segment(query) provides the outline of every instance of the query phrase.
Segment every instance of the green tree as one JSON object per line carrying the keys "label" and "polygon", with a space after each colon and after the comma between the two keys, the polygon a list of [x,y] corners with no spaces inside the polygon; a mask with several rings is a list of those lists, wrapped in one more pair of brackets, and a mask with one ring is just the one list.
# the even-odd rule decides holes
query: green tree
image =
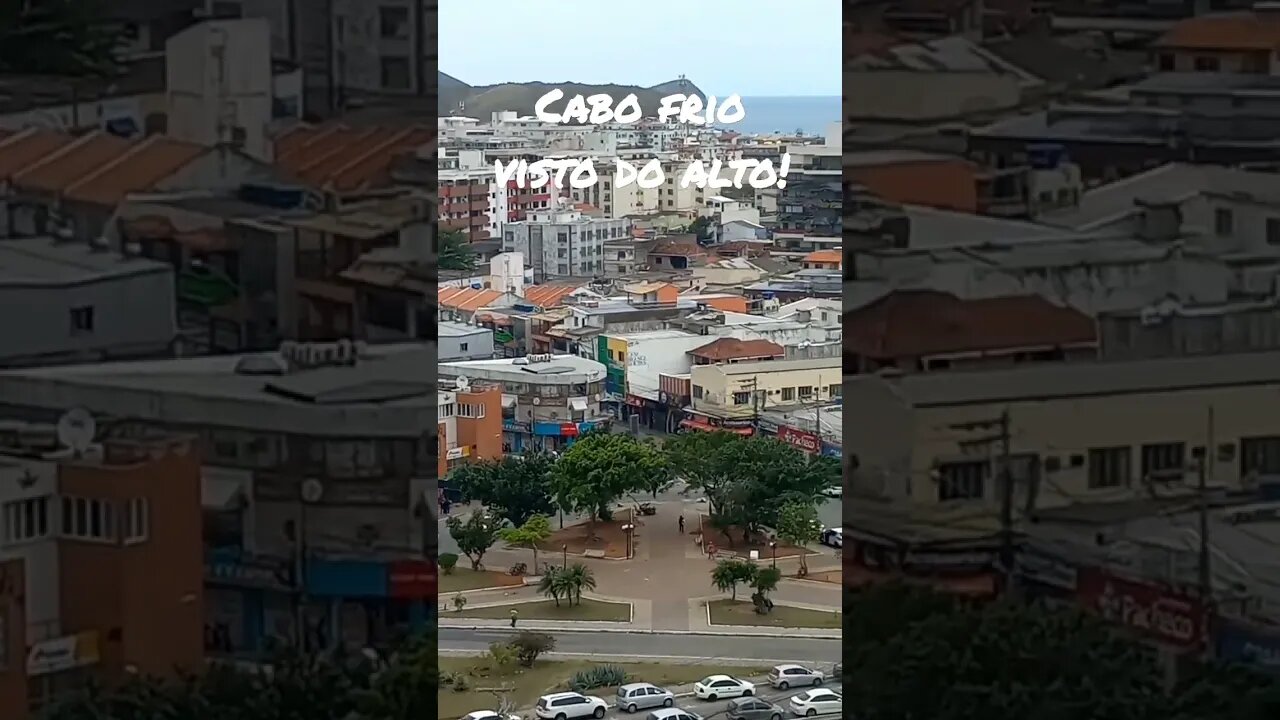
{"label": "green tree", "polygon": [[[821,531],[821,523],[815,506],[810,502],[803,502],[792,500],[783,505],[779,511],[775,528],[779,539],[804,550],[807,545],[818,541]],[[800,556],[800,575],[806,575],[808,571],[806,555],[803,551]]]}
{"label": "green tree", "polygon": [[595,590],[597,584],[593,573],[589,567],[582,563],[575,563],[566,569],[562,570],[560,574],[563,579],[565,588],[574,602],[580,604],[583,592]]}
{"label": "green tree", "polygon": [[1253,668],[1236,664],[1213,663],[1203,666],[1182,680],[1171,695],[1173,708],[1169,716],[1174,720],[1217,720],[1222,717],[1237,720],[1265,720],[1280,715],[1280,678],[1257,671]]}
{"label": "green tree", "polygon": [[532,452],[521,457],[506,456],[498,460],[467,463],[454,470],[449,478],[464,497],[481,502],[487,509],[504,518],[516,527],[522,526],[534,515],[553,515],[556,509],[551,493],[551,472],[555,459],[546,452]]}
{"label": "green tree", "polygon": [[595,538],[595,521],[611,519],[611,506],[622,496],[650,486],[660,479],[669,479],[672,474],[667,459],[655,443],[625,435],[606,432],[590,432],[569,447],[557,460],[552,470],[552,488],[557,503],[568,511],[589,514],[588,537]]}
{"label": "green tree", "polygon": [[680,434],[666,440],[662,448],[672,465],[688,483],[691,488],[699,490],[706,495],[709,505],[709,510],[714,517],[730,483],[739,477],[738,471],[729,460],[745,441],[740,435],[724,431],[709,432],[693,432]]}
{"label": "green tree", "polygon": [[552,598],[558,608],[560,605],[560,599],[567,596],[569,591],[566,581],[564,569],[551,566],[541,575],[537,589],[540,594]]}
{"label": "green tree", "polygon": [[108,4],[99,0],[41,0],[34,2],[8,0],[0,3],[0,74],[33,74],[76,77],[109,76],[118,70],[116,54],[121,45],[123,27],[108,21]]}
{"label": "green tree", "polygon": [[711,571],[711,580],[714,587],[723,592],[727,591],[731,593],[731,599],[736,601],[736,592],[739,585],[744,584],[750,585],[757,575],[758,569],[754,563],[736,558],[730,558],[718,562]]}
{"label": "green tree", "polygon": [[479,571],[482,567],[482,560],[487,551],[498,541],[503,525],[501,520],[482,511],[471,514],[465,521],[457,516],[449,517],[446,522],[449,533],[461,551],[470,561],[472,570]]}
{"label": "green tree", "polygon": [[[845,694],[858,698],[858,715],[865,720],[1007,718],[1122,720],[1153,720],[1167,717],[1168,707],[1162,693],[1160,672],[1148,654],[1136,643],[1119,636],[1112,628],[1084,614],[1002,602],[984,605],[939,602],[940,611],[905,623],[891,607],[886,615],[864,618],[866,623],[882,622],[885,628],[872,634],[881,639],[855,644],[846,634],[846,659],[859,669],[846,677]],[[856,612],[866,611],[860,604],[885,609],[889,603],[870,589],[852,601]],[[890,590],[890,598],[901,597],[901,590]]]}
{"label": "green tree", "polygon": [[751,582],[751,586],[755,591],[752,595],[752,600],[759,614],[767,614],[772,611],[773,605],[769,598],[770,593],[776,590],[782,576],[781,571],[774,567],[762,567],[757,570],[754,578]]}
{"label": "green tree", "polygon": [[443,574],[448,575],[452,574],[459,558],[457,554],[451,553],[445,553],[438,556],[437,563]]}
{"label": "green tree", "polygon": [[542,515],[532,515],[525,523],[518,527],[507,527],[500,530],[500,536],[504,541],[514,545],[531,549],[533,556],[533,572],[538,573],[538,546],[552,535],[552,529],[548,518]]}
{"label": "green tree", "polygon": [[469,272],[475,269],[476,261],[475,251],[469,246],[469,241],[466,235],[459,230],[442,230],[439,234],[439,248],[438,265],[439,269]]}
{"label": "green tree", "polygon": [[554,650],[556,643],[554,636],[526,631],[522,631],[512,639],[511,644],[516,650],[520,664],[525,667],[531,667],[541,654]]}
{"label": "green tree", "polygon": [[702,240],[711,239],[714,232],[714,224],[709,217],[702,216],[694,220],[688,228],[689,232],[695,235],[697,239]]}

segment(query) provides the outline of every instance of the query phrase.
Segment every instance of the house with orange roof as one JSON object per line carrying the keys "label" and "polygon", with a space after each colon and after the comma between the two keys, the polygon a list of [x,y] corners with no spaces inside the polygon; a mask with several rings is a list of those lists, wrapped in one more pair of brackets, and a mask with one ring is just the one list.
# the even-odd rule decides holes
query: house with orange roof
{"label": "house with orange roof", "polygon": [[1251,10],[1204,15],[1179,21],[1151,45],[1156,67],[1163,72],[1243,73],[1275,76],[1280,73],[1280,9],[1272,3],[1260,3]]}
{"label": "house with orange roof", "polygon": [[436,140],[436,128],[420,125],[349,127],[339,122],[316,126],[298,123],[273,137],[276,167],[312,188],[329,194],[339,199],[387,189],[393,186],[392,167],[397,157],[405,153],[419,151],[428,152]]}
{"label": "house with orange roof", "polygon": [[591,297],[600,298],[599,294],[591,291],[581,284],[555,284],[531,285],[524,289],[523,304],[532,305],[544,310],[560,307],[572,298],[581,297]]}
{"label": "house with orange roof", "polygon": [[102,131],[77,136],[40,128],[31,128],[0,139],[0,218],[5,225],[2,230],[12,235],[31,236],[68,232],[77,239],[87,240],[101,236],[119,207],[133,194],[234,188],[251,179],[270,177],[272,170],[266,165],[229,148],[209,148],[159,135],[131,141]]}
{"label": "house with orange roof", "polygon": [[811,252],[803,256],[801,264],[803,269],[834,270],[841,270],[843,257],[841,250],[825,249]]}
{"label": "house with orange roof", "polygon": [[476,316],[481,310],[493,307],[507,307],[520,302],[520,298],[514,294],[493,289],[475,288],[440,287],[438,291],[439,320],[444,320],[464,322],[473,322]]}

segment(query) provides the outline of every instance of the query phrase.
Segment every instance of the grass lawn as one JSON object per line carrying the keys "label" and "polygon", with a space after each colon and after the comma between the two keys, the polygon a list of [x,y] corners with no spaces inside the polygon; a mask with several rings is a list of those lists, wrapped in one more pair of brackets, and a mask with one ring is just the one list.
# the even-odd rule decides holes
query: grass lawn
{"label": "grass lawn", "polygon": [[[438,717],[442,720],[455,720],[474,710],[496,709],[499,695],[507,694],[519,709],[531,707],[539,696],[549,691],[568,689],[568,681],[575,672],[602,664],[586,660],[560,661],[537,661],[532,668],[515,668],[505,671],[492,669],[484,657],[440,657],[438,662],[443,673],[466,673],[470,690],[459,692],[443,687],[438,693]],[[763,675],[769,671],[763,667],[736,667],[709,665],[681,665],[654,663],[608,663],[627,670],[629,680],[650,682],[662,686],[689,684],[711,674],[731,674],[745,677]],[[616,694],[616,687],[592,689],[589,694],[609,699]]]}
{"label": "grass lawn", "polygon": [[450,574],[441,573],[439,579],[439,592],[442,596],[450,593],[494,587],[517,587],[523,584],[523,579],[503,572],[491,571],[474,571],[469,568],[455,567]]}
{"label": "grass lawn", "polygon": [[751,602],[726,600],[714,600],[710,604],[710,617],[713,625],[740,625],[794,628],[826,628],[837,629],[841,627],[842,615],[841,611],[820,611],[791,607],[777,604],[769,615],[761,615],[756,613]]}
{"label": "grass lawn", "polygon": [[520,620],[558,620],[631,622],[631,609],[629,604],[605,602],[583,598],[580,602],[570,606],[563,600],[558,608],[551,600],[472,608],[465,608],[460,612],[449,611],[443,617],[454,618],[509,619],[512,607],[518,611]]}

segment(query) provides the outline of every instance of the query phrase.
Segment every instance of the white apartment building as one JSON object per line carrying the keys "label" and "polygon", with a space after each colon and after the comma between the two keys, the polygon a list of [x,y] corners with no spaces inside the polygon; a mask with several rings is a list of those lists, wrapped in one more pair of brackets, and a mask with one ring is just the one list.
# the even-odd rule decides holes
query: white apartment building
{"label": "white apartment building", "polygon": [[729,421],[754,418],[767,409],[798,404],[828,403],[842,395],[842,357],[824,357],[810,359],[745,362],[721,365],[694,365],[691,369],[692,410],[697,414]]}
{"label": "white apartment building", "polygon": [[625,218],[592,218],[580,212],[551,209],[530,211],[527,220],[502,224],[502,252],[521,252],[532,271],[535,282],[545,282],[548,278],[604,275],[604,242],[629,237],[632,222]]}

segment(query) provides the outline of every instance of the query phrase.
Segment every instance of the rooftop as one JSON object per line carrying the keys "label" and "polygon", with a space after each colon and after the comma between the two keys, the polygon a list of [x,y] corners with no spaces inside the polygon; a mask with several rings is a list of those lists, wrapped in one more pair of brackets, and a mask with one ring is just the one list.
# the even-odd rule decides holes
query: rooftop
{"label": "rooftop", "polygon": [[437,337],[448,337],[457,338],[480,334],[489,334],[493,331],[488,328],[461,323],[446,321],[442,321],[437,324],[438,330]]}
{"label": "rooftop", "polygon": [[525,288],[523,300],[527,303],[543,308],[552,308],[563,304],[568,296],[582,289],[582,285],[572,284],[545,284],[528,286]]}
{"label": "rooftop", "polygon": [[735,338],[723,337],[691,350],[686,353],[694,357],[706,359],[716,362],[745,358],[779,358],[785,355],[785,349],[780,345],[763,339],[743,340]]}
{"label": "rooftop", "polygon": [[1274,51],[1280,49],[1280,13],[1270,12],[1241,11],[1200,16],[1179,21],[1172,28],[1153,43],[1153,47],[1192,50],[1243,50]]}
{"label": "rooftop", "polygon": [[846,314],[843,325],[846,352],[879,359],[904,358],[946,354],[1071,346],[1097,342],[1094,321],[1079,310],[1055,305],[1037,295],[964,300],[947,293],[926,290],[894,291],[870,304]]}
{"label": "rooftop", "polygon": [[386,187],[391,184],[391,166],[397,155],[416,150],[435,141],[436,129],[418,125],[352,127],[339,123],[317,126],[298,123],[275,136],[275,165],[313,187],[343,192],[355,192]]}
{"label": "rooftop", "polygon": [[835,369],[842,367],[842,357],[826,357],[824,358],[814,358],[790,360],[771,360],[720,365],[695,366],[695,370],[699,368],[715,368],[727,375],[741,375],[812,370]]}
{"label": "rooftop", "polygon": [[465,376],[472,379],[547,384],[576,384],[600,381],[605,377],[606,367],[597,361],[575,355],[554,355],[544,362],[530,362],[529,358],[502,358],[438,363],[440,376],[451,377]]}
{"label": "rooftop", "polygon": [[499,290],[467,288],[445,287],[438,290],[438,302],[440,307],[466,311],[473,311],[478,310],[502,298],[504,294]]}
{"label": "rooftop", "polygon": [[153,273],[171,273],[171,267],[165,263],[138,257],[125,257],[117,252],[93,248],[86,242],[56,241],[50,238],[23,238],[19,239],[0,239],[0,287],[66,287]]}
{"label": "rooftop", "polygon": [[934,374],[912,374],[889,379],[875,375],[853,375],[845,377],[845,399],[850,402],[864,384],[890,383],[907,403],[920,408],[1044,401],[1055,399],[1200,390],[1218,388],[1280,385],[1280,351],[1240,354],[1185,357],[1130,361],[1048,364],[996,370],[973,370]]}

